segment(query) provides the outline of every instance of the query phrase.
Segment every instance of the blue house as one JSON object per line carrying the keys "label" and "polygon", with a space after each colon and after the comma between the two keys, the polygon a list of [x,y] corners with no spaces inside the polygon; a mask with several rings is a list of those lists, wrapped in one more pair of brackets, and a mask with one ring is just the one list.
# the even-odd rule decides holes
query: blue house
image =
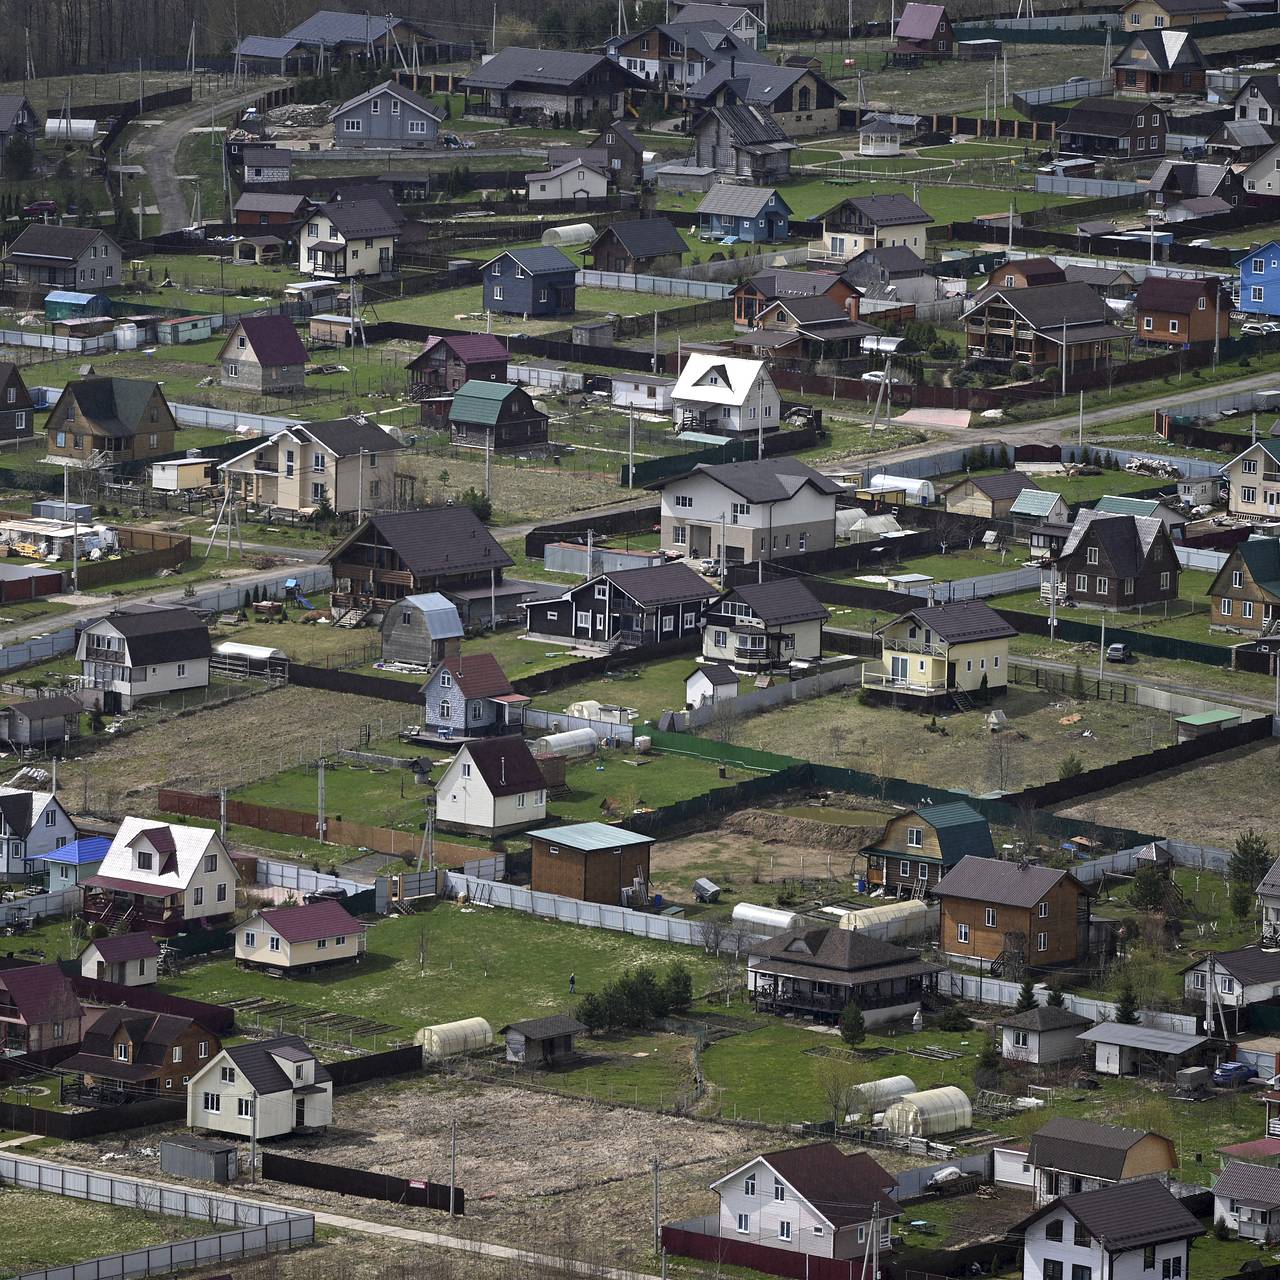
{"label": "blue house", "polygon": [[484,310],[527,317],[570,315],[575,309],[576,265],[557,248],[542,246],[507,250],[482,265]]}
{"label": "blue house", "polygon": [[1280,315],[1280,241],[1272,240],[1261,246],[1250,250],[1234,260],[1239,271],[1240,288],[1239,309],[1247,315],[1272,317]]}
{"label": "blue house", "polygon": [[764,243],[786,240],[789,235],[789,220],[792,210],[777,190],[716,183],[706,195],[697,210],[700,235],[715,238],[735,238],[743,242]]}
{"label": "blue house", "polygon": [[103,836],[84,836],[57,849],[33,856],[31,861],[38,864],[46,873],[46,887],[50,892],[73,887],[96,875],[111,844],[110,838]]}

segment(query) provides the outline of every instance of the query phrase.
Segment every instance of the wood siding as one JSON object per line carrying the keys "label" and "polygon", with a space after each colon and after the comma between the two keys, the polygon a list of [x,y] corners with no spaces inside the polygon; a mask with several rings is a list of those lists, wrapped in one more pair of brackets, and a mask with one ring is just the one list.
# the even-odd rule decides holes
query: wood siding
{"label": "wood siding", "polygon": [[[967,958],[988,964],[1006,950],[1006,934],[1021,933],[1025,938],[1025,957],[1028,964],[1037,965],[1069,963],[1081,958],[1084,951],[1078,915],[1083,891],[1069,880],[1063,880],[1041,900],[1047,904],[1047,917],[1039,915],[1039,903],[1029,908],[1013,907],[940,895],[940,949],[944,954]],[[1042,951],[1036,941],[1040,933],[1047,933],[1047,947]],[[960,941],[959,927],[968,926],[968,942]],[[986,922],[987,908],[994,910],[994,925]]]}

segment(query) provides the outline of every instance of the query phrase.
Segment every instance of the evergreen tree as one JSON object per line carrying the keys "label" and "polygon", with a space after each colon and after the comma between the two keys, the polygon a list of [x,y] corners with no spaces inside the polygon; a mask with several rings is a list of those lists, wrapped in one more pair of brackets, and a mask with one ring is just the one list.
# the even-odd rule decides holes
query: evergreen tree
{"label": "evergreen tree", "polygon": [[1136,873],[1130,892],[1131,900],[1136,909],[1146,912],[1159,911],[1165,906],[1167,887],[1163,877],[1157,868],[1147,864]]}
{"label": "evergreen tree", "polygon": [[1115,1022],[1122,1025],[1137,1025],[1139,1022],[1136,999],[1131,983],[1127,979],[1122,986],[1116,1002]]}
{"label": "evergreen tree", "polygon": [[842,1011],[839,1022],[840,1035],[845,1044],[852,1048],[862,1042],[866,1034],[865,1022],[861,1009],[856,1003],[850,1002]]}
{"label": "evergreen tree", "polygon": [[1022,984],[1015,1007],[1015,1013],[1025,1012],[1037,1007],[1038,1002],[1035,993],[1033,980],[1028,976]]}
{"label": "evergreen tree", "polygon": [[1046,1003],[1049,1007],[1056,1008],[1061,1008],[1065,1007],[1065,995],[1060,986],[1055,981],[1050,988]]}
{"label": "evergreen tree", "polygon": [[1252,889],[1264,878],[1274,859],[1274,855],[1266,838],[1250,828],[1237,837],[1229,868],[1229,875],[1231,880],[1245,885]]}

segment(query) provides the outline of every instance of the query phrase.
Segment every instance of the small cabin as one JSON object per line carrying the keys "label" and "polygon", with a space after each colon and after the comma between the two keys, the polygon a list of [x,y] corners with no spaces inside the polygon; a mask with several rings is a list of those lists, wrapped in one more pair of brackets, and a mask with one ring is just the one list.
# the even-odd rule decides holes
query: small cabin
{"label": "small cabin", "polygon": [[555,1068],[572,1062],[577,1056],[575,1040],[578,1035],[586,1033],[587,1027],[568,1015],[559,1014],[506,1025],[500,1031],[506,1041],[506,1061],[530,1068]]}

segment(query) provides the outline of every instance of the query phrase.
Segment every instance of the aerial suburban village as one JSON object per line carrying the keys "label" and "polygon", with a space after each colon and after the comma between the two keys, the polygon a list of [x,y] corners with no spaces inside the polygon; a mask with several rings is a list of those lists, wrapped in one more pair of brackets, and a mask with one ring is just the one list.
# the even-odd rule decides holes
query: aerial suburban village
{"label": "aerial suburban village", "polygon": [[1280,1280],[1280,21],[1274,0],[648,0],[409,4],[401,15],[278,2],[0,4],[0,983],[0,1280],[96,1280],[181,1274],[220,1280],[944,1280]]}

